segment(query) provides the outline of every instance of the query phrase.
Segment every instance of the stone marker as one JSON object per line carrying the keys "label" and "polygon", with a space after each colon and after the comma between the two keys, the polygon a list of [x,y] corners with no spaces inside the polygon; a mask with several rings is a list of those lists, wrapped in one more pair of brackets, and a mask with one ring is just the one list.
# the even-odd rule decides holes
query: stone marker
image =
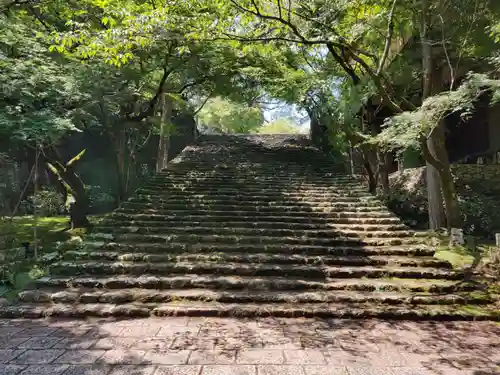
{"label": "stone marker", "polygon": [[463,230],[459,228],[451,228],[450,242],[450,246],[462,246],[465,244]]}

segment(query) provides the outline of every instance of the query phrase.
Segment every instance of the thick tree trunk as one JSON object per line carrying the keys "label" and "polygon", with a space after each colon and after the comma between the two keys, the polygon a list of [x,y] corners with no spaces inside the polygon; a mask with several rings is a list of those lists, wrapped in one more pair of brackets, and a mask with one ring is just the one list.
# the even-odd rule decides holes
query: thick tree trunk
{"label": "thick tree trunk", "polygon": [[[445,216],[443,208],[443,199],[441,193],[441,187],[439,171],[431,164],[427,160],[426,165],[426,170],[427,192],[428,200],[429,222],[430,229],[435,230],[445,226]],[[427,146],[435,158],[434,139],[427,139]]]}
{"label": "thick tree trunk", "polygon": [[83,182],[75,171],[74,168],[74,163],[80,158],[83,153],[65,164],[61,160],[58,156],[56,151],[47,152],[43,155],[48,167],[58,179],[65,191],[65,204],[70,217],[70,225],[71,229],[80,228],[84,228],[90,226],[87,216],[90,208],[90,203]]}
{"label": "thick tree trunk", "polygon": [[168,97],[166,93],[164,93],[162,98],[161,117],[161,124],[157,158],[156,171],[159,172],[166,168],[168,163],[168,155],[170,143],[170,125],[172,110],[172,101]]}
{"label": "thick tree trunk", "polygon": [[[429,0],[421,0],[422,11],[421,26],[422,61],[423,89],[422,101],[433,94],[433,60],[431,42],[429,39],[430,24],[430,4]],[[445,223],[439,173],[431,163],[426,162],[426,174],[428,198],[429,224],[431,229],[437,229],[443,227]],[[439,142],[437,133],[432,134],[427,141],[427,150],[431,153],[431,157],[437,158],[436,152],[436,144]]]}
{"label": "thick tree trunk", "polygon": [[119,203],[126,199],[127,191],[125,181],[125,177],[127,165],[126,158],[126,131],[124,127],[116,131],[111,130],[109,134],[110,139],[114,149],[113,153],[115,157],[114,159],[115,161],[117,184],[116,189],[118,201],[118,205]]}
{"label": "thick tree trunk", "polygon": [[441,122],[437,127],[433,133],[434,139],[435,153],[441,166],[438,170],[441,188],[442,193],[446,210],[446,219],[448,231],[452,228],[463,228],[463,222],[461,212],[450,166],[448,153],[446,147],[445,140],[446,142],[446,136],[444,128],[444,123]]}
{"label": "thick tree trunk", "polygon": [[390,154],[378,151],[377,155],[378,167],[378,171],[379,179],[382,190],[383,195],[388,196],[390,192],[388,167],[389,168],[389,155]]}

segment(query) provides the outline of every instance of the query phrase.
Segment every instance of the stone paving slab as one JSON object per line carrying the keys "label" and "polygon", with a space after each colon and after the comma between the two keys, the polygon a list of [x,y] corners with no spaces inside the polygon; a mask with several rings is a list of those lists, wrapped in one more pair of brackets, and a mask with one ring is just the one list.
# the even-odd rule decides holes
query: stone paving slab
{"label": "stone paving slab", "polygon": [[267,319],[169,318],[156,318],[120,320],[99,319],[79,320],[0,320],[0,375],[238,375],[500,375],[500,325],[492,322],[418,322],[367,320]]}

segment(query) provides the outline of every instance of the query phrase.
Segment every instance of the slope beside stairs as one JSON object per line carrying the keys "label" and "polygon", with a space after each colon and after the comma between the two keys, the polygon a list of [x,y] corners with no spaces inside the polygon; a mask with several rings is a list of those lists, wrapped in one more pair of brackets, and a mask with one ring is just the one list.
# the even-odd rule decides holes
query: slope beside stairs
{"label": "slope beside stairs", "polygon": [[304,136],[204,136],[193,146],[188,147],[163,171],[150,180],[99,225],[81,249],[64,252],[63,259],[50,266],[50,276],[38,280],[33,290],[19,293],[19,304],[1,308],[0,317],[85,316],[164,316],[175,315],[204,316],[355,317],[471,319],[499,319],[491,297],[475,284],[464,282],[464,272],[452,268],[448,262],[434,258],[434,249],[424,245],[424,235],[409,230],[355,179],[342,173],[335,163],[309,144]]}

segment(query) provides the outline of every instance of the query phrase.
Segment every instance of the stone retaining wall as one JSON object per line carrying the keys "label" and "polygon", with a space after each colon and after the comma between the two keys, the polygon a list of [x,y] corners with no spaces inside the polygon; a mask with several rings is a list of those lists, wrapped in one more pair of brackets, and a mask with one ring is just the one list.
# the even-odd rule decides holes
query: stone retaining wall
{"label": "stone retaining wall", "polygon": [[471,164],[457,164],[452,166],[452,170],[454,175],[459,183],[484,182],[488,184],[493,184],[500,189],[500,164],[485,165]]}

